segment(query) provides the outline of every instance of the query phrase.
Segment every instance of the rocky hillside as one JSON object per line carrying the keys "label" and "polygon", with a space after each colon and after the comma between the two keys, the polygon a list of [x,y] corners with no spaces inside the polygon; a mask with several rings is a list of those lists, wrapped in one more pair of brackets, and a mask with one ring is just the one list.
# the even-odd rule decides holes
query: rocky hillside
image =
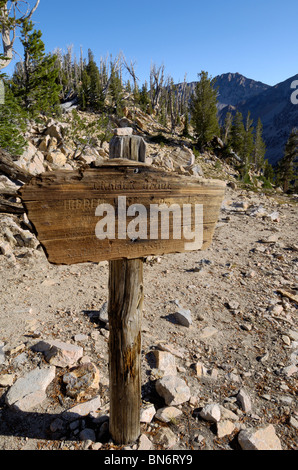
{"label": "rocky hillside", "polygon": [[[296,198],[273,192],[265,194],[261,187],[252,191],[239,187],[236,170],[213,154],[194,155],[190,140],[173,139],[151,116],[126,110],[126,118],[111,123],[112,127],[131,125],[147,142],[147,163],[180,173],[225,179],[228,185],[212,245],[207,251],[147,258],[144,264],[144,306],[142,330],[142,394],[141,435],[137,442],[125,448],[148,450],[216,450],[269,449],[298,450],[297,372],[298,333],[297,316],[297,202]],[[108,340],[109,330],[107,315],[108,287],[108,266],[107,262],[65,266],[50,266],[15,193],[22,182],[9,176],[9,171],[2,160],[0,182],[3,203],[0,216],[0,281],[1,301],[0,326],[0,448],[4,450],[75,450],[86,449],[101,450],[120,449],[111,440],[108,432],[109,408]],[[70,169],[99,164],[110,156],[108,142],[101,143],[95,139],[78,152],[68,130],[72,123],[45,121],[28,129],[29,149],[13,163],[25,176],[61,168]],[[94,116],[81,114],[82,119],[92,121]]]}

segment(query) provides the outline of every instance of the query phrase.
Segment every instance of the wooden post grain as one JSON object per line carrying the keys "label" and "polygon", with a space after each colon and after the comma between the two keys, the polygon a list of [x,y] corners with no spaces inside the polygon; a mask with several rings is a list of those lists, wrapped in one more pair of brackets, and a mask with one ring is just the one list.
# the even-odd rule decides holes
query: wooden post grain
{"label": "wooden post grain", "polygon": [[[141,325],[143,302],[143,258],[136,259],[122,259],[109,262],[109,297],[108,310],[110,330],[109,341],[109,365],[110,387],[110,414],[109,429],[111,437],[116,444],[128,444],[136,441],[140,434],[141,377]],[[113,138],[110,147],[110,159],[116,156],[114,150],[115,146],[122,149],[129,148],[129,150],[120,156],[137,162],[144,159],[144,150],[140,151],[140,145],[144,145],[137,136],[130,136],[130,146],[122,145],[121,141],[125,141],[126,137],[118,136]]]}
{"label": "wooden post grain", "polygon": [[128,444],[136,441],[140,434],[141,373],[141,327],[143,296],[143,259],[124,260],[110,261],[109,286],[109,323],[110,327],[109,346],[110,374],[110,433],[114,442],[118,444]]}

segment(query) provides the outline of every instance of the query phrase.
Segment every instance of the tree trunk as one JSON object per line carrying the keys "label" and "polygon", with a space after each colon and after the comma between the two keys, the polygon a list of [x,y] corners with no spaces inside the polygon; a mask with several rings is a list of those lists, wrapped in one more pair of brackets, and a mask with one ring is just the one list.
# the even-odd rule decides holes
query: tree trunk
{"label": "tree trunk", "polygon": [[1,149],[0,150],[0,172],[7,176],[13,180],[18,180],[24,183],[25,183],[29,182],[32,177],[30,173],[25,170],[24,170],[17,166],[9,156],[8,153]]}

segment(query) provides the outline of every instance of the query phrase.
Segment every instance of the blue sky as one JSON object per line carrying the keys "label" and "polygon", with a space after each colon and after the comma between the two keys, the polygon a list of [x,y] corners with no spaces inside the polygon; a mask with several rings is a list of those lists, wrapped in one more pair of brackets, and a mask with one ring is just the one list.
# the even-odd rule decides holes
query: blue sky
{"label": "blue sky", "polygon": [[[81,46],[86,57],[89,48],[93,51],[96,61],[111,54],[115,58],[121,50],[128,62],[133,61],[140,84],[149,79],[151,63],[165,66],[165,73],[173,78],[175,83],[183,80],[186,73],[188,82],[195,81],[198,73],[205,69],[211,77],[228,72],[238,72],[250,78],[274,85],[298,73],[297,21],[298,15],[298,0],[215,0],[211,1],[199,0],[153,0],[149,2],[116,0],[41,0],[38,8],[33,17],[36,29],[41,29],[47,52],[51,52],[58,47],[64,50],[71,44],[78,58]],[[11,66],[4,71],[11,73]],[[28,0],[32,5],[35,0]],[[22,51],[18,44],[17,50]]]}

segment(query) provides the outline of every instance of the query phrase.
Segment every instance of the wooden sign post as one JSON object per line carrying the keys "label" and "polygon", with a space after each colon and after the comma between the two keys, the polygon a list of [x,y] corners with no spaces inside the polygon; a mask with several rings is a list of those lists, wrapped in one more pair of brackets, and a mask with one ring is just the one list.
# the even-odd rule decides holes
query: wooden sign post
{"label": "wooden sign post", "polygon": [[[109,291],[108,314],[110,328],[109,343],[109,359],[110,409],[109,428],[112,438],[116,443],[127,444],[136,441],[140,434],[141,379],[141,328],[143,304],[143,257],[133,259],[122,259],[109,262]],[[110,141],[109,150],[110,159],[120,156],[132,160],[145,162],[146,152],[145,143],[142,138],[135,136],[116,136]]]}
{"label": "wooden sign post", "polygon": [[[72,264],[109,260],[109,300],[108,305],[110,332],[109,339],[110,393],[110,433],[115,443],[124,444],[136,441],[140,433],[141,376],[141,321],[143,301],[143,257],[156,254],[177,253],[205,249],[211,244],[225,190],[225,183],[217,180],[204,180],[179,175],[150,167],[141,161],[145,159],[145,145],[143,140],[136,136],[115,136],[110,143],[111,160],[98,168],[90,168],[80,171],[62,170],[38,175],[22,187],[20,194],[30,220],[50,262],[56,264]],[[130,159],[116,159],[117,153]]]}

